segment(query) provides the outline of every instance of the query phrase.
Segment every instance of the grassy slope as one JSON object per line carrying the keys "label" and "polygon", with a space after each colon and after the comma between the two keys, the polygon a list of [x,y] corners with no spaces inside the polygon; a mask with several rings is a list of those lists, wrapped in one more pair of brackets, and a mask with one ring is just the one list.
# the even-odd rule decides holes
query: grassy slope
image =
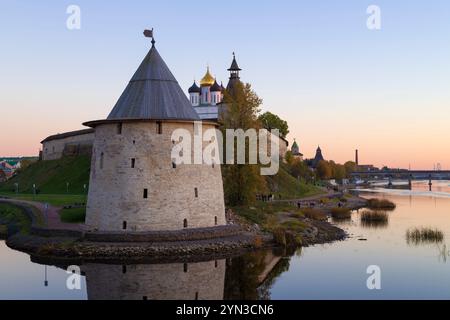
{"label": "grassy slope", "polygon": [[64,194],[67,192],[66,183],[69,182],[69,194],[83,194],[83,185],[89,183],[90,159],[88,156],[81,156],[77,157],[70,157],[49,161],[39,161],[30,165],[16,176],[5,183],[0,184],[0,193],[12,193],[15,189],[14,183],[19,183],[19,193],[32,194],[33,190],[32,184],[35,184],[40,194]]}
{"label": "grassy slope", "polygon": [[285,164],[281,163],[279,171],[277,175],[271,176],[266,176],[267,184],[271,192],[275,194],[276,199],[279,199],[279,195],[281,195],[281,199],[294,199],[313,195],[322,193],[322,190],[312,185],[303,182],[298,180],[288,173],[287,169]]}
{"label": "grassy slope", "polygon": [[85,223],[86,210],[85,206],[80,208],[63,209],[60,211],[60,215],[61,221],[68,223]]}

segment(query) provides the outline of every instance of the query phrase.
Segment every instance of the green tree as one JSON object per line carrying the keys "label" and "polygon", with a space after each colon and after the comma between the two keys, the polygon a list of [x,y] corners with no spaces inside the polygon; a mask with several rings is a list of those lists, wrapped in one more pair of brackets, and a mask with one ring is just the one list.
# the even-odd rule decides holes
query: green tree
{"label": "green tree", "polygon": [[[246,138],[245,152],[246,156],[246,164],[225,164],[221,166],[224,184],[225,201],[229,205],[234,206],[252,204],[256,199],[256,193],[266,191],[266,185],[265,180],[260,174],[260,166],[256,164],[248,164],[249,144]],[[259,108],[262,101],[252,89],[250,84],[243,84],[238,81],[233,88],[232,94],[225,92],[223,101],[227,106],[227,111],[221,114],[220,118],[221,128],[224,138],[224,143],[227,144],[225,130],[228,129],[242,129],[245,131],[249,129],[260,129],[260,124],[258,117]],[[235,146],[234,155],[234,159],[237,159],[237,149]],[[227,155],[223,155],[225,160]],[[236,147],[236,140],[234,142]]]}
{"label": "green tree", "polygon": [[270,130],[274,129],[278,129],[281,137],[285,138],[289,132],[288,125],[287,121],[283,120],[278,116],[270,112],[266,112],[259,116],[259,120],[264,128],[270,131]]}

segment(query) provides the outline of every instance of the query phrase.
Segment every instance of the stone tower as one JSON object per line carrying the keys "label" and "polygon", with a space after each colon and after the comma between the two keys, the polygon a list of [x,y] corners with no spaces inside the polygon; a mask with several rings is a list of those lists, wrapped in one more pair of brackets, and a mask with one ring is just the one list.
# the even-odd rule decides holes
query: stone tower
{"label": "stone tower", "polygon": [[[89,121],[84,124],[95,129],[86,220],[88,231],[115,232],[159,231],[220,226],[226,224],[222,180],[220,165],[194,164],[175,164],[171,156],[171,151],[176,142],[172,140],[172,132],[177,129],[186,129],[193,137],[195,125],[200,119],[169,69],[158,52],[152,38],[152,47],[140,65],[106,120]],[[203,121],[202,126],[203,130],[215,128],[216,123]],[[208,144],[203,141],[203,148]]]}

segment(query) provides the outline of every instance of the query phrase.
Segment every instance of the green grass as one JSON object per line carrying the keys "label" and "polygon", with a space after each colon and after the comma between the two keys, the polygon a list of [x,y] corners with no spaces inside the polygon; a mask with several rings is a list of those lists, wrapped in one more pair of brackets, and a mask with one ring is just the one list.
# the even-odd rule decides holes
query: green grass
{"label": "green grass", "polygon": [[86,210],[85,206],[80,208],[62,209],[60,212],[60,218],[62,222],[71,223],[85,223]]}
{"label": "green grass", "polygon": [[280,163],[279,171],[276,175],[270,176],[265,177],[268,187],[271,193],[275,194],[275,199],[284,199],[296,199],[300,198],[314,195],[324,193],[323,190],[313,185],[300,181],[289,174],[285,167],[286,166],[284,163]]}
{"label": "green grass", "polygon": [[2,236],[6,236],[8,231],[7,228],[7,226],[5,225],[0,225],[0,239]]}
{"label": "green grass", "polygon": [[40,194],[36,195],[28,194],[3,193],[2,193],[0,195],[6,196],[14,199],[32,201],[40,202],[44,203],[48,203],[53,206],[61,206],[73,204],[78,203],[86,203],[87,199],[87,195],[72,195],[50,194]]}
{"label": "green grass", "polygon": [[4,203],[0,203],[0,223],[7,225],[13,225],[18,228],[19,231],[23,233],[29,233],[31,226],[31,221],[22,208],[15,206],[11,204]]}
{"label": "green grass", "polygon": [[239,206],[231,208],[235,213],[249,221],[261,225],[265,223],[268,217],[273,216],[278,212],[291,212],[295,213],[297,212],[301,213],[297,208],[293,206],[286,202],[258,202],[251,206]]}
{"label": "green grass", "polygon": [[40,194],[67,194],[67,188],[66,183],[69,182],[69,194],[84,194],[83,184],[88,185],[90,169],[90,156],[78,156],[76,157],[65,157],[61,159],[48,161],[38,161],[33,163],[23,170],[20,171],[16,176],[4,183],[0,183],[0,193],[14,193],[16,189],[15,183],[19,183],[19,190],[20,194],[33,194],[33,184],[35,184]]}

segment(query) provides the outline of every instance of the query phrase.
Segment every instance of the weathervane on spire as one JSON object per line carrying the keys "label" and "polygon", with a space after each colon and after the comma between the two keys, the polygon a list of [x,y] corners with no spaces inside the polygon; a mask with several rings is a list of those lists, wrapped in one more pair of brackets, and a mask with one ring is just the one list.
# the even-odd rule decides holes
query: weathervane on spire
{"label": "weathervane on spire", "polygon": [[143,33],[145,37],[152,38],[152,42],[151,40],[152,46],[154,46],[155,42],[153,31],[153,27],[151,30],[145,29]]}

